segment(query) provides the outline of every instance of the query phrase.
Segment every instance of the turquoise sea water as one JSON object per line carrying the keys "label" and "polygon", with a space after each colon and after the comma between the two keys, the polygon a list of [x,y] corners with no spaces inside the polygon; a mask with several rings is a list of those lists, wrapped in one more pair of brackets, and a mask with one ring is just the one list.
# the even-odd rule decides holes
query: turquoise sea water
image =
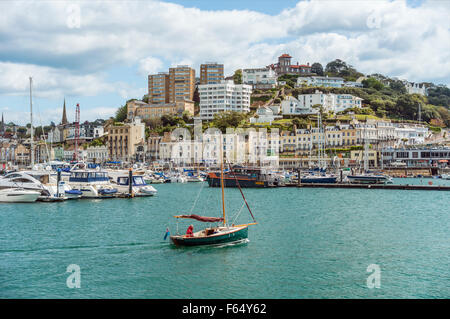
{"label": "turquoise sea water", "polygon": [[[0,298],[450,298],[450,193],[442,191],[411,191],[395,190],[292,188],[262,189],[244,189],[246,197],[259,224],[249,228],[249,241],[244,244],[216,247],[175,248],[163,239],[167,227],[175,234],[177,222],[172,215],[189,212],[198,195],[198,201],[192,213],[214,217],[220,214],[220,190],[195,183],[154,185],[159,195],[149,198],[68,201],[60,203],[0,204]],[[242,202],[238,189],[226,189],[227,212],[232,216],[240,210]],[[71,264],[78,264],[81,270],[81,288],[68,289],[66,267]],[[381,269],[381,288],[369,289],[366,284],[369,264],[378,264]],[[238,218],[240,222],[252,221],[244,206]],[[420,179],[397,179],[396,183],[420,184]],[[450,185],[449,181],[423,179],[422,183],[432,182]],[[190,221],[182,221],[179,225],[180,232],[184,232]],[[196,221],[193,226],[197,229],[202,225]]]}

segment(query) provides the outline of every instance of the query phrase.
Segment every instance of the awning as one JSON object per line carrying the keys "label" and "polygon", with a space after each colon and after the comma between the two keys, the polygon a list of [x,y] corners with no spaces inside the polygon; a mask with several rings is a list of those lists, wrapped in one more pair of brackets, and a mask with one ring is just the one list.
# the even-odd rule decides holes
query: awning
{"label": "awning", "polygon": [[449,161],[447,160],[439,160],[439,163],[446,163]]}
{"label": "awning", "polygon": [[223,218],[221,217],[209,217],[201,216],[194,214],[190,214],[192,215],[178,215],[173,217],[178,218],[186,218],[195,219],[202,222],[219,222],[223,221]]}

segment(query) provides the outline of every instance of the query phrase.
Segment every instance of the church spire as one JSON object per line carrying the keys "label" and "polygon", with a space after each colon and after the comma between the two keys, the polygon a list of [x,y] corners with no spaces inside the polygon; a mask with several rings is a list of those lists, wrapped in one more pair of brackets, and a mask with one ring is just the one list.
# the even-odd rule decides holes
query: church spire
{"label": "church spire", "polygon": [[66,125],[68,123],[66,114],[66,110],[65,97],[64,100],[63,113],[62,118],[61,125]]}

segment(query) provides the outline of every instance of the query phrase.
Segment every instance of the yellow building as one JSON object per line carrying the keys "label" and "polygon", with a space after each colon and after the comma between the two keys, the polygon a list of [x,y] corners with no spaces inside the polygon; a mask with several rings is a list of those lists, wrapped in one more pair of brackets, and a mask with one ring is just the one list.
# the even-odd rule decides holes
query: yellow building
{"label": "yellow building", "polygon": [[346,146],[357,145],[358,141],[357,132],[355,127],[351,125],[341,125],[340,128],[342,144],[342,146]]}
{"label": "yellow building", "polygon": [[145,126],[138,118],[134,122],[130,123],[116,123],[113,125],[104,128],[108,135],[108,150],[109,158],[113,160],[130,161],[134,159],[136,150],[136,145],[145,142]]}
{"label": "yellow building", "polygon": [[144,102],[136,100],[134,100],[127,103],[127,118],[131,120],[135,117],[140,117],[141,119],[145,119],[160,118],[161,116],[169,114],[174,115],[182,115],[186,110],[192,117],[194,114],[194,102],[185,100],[179,101],[175,103],[157,104],[148,104]]}

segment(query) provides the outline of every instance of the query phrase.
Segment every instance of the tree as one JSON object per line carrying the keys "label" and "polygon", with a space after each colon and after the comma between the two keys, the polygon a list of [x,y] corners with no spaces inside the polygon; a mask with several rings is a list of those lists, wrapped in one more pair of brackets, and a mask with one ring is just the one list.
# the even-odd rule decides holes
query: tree
{"label": "tree", "polygon": [[212,121],[212,126],[218,128],[223,132],[226,132],[226,128],[231,127],[236,128],[246,119],[247,115],[241,112],[232,111],[230,112],[221,112],[214,115],[214,119]]}
{"label": "tree", "polygon": [[25,135],[27,131],[27,129],[23,127],[19,127],[17,130],[18,135],[22,137],[25,136]]}
{"label": "tree", "polygon": [[348,69],[349,67],[345,62],[339,59],[336,59],[336,60],[329,62],[326,66],[325,71],[328,72],[338,74],[343,71]]}
{"label": "tree", "polygon": [[369,78],[364,80],[363,79],[362,83],[365,88],[373,88],[377,90],[378,91],[382,90],[384,87],[384,85],[378,80],[372,77]]}
{"label": "tree", "polygon": [[240,69],[236,70],[233,76],[233,80],[235,84],[242,84],[242,71],[243,70]]}
{"label": "tree", "polygon": [[126,104],[122,106],[116,111],[114,120],[117,122],[123,122],[127,117],[127,106]]}
{"label": "tree", "polygon": [[323,76],[324,74],[322,65],[320,63],[316,62],[311,65],[311,72],[314,73],[315,73],[320,76]]}
{"label": "tree", "polygon": [[390,82],[390,88],[395,91],[401,94],[406,94],[407,92],[406,88],[402,81],[398,80],[392,80],[394,81]]}
{"label": "tree", "polygon": [[399,97],[396,103],[395,108],[396,115],[397,115],[402,118],[405,118],[410,120],[414,120],[418,111],[421,102],[419,101],[411,95],[404,95],[400,97]]}

